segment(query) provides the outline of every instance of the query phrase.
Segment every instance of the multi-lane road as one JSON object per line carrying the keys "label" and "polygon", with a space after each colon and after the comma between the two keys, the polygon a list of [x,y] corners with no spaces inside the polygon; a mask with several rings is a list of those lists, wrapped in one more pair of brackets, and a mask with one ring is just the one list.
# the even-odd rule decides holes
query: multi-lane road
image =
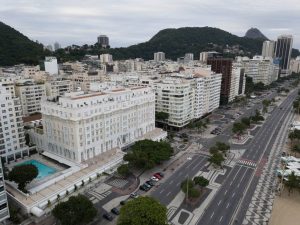
{"label": "multi-lane road", "polygon": [[[282,125],[286,123],[291,113],[292,103],[298,93],[295,91],[286,98],[279,107],[275,108],[259,130],[255,135],[251,142],[246,146],[246,150],[242,156],[240,161],[230,171],[216,194],[197,223],[199,225],[214,225],[241,224],[245,215],[245,210],[248,206],[254,193],[259,177],[259,173],[256,172],[257,165],[261,165],[267,161],[273,145],[279,134]],[[206,157],[202,155],[195,155],[192,160],[188,161],[180,168],[164,183],[153,192],[152,196],[160,200],[164,205],[168,205],[176,196],[180,191],[180,184],[185,177],[193,177],[200,170],[204,167],[207,161]],[[243,163],[242,160],[252,162],[251,165]],[[229,132],[230,126],[225,131],[225,133]],[[272,98],[274,94],[267,96]]]}

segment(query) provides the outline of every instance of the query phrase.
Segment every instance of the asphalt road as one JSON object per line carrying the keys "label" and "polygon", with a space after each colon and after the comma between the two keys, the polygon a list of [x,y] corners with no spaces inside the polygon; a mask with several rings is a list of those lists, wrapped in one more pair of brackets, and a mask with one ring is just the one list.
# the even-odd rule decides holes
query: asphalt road
{"label": "asphalt road", "polygon": [[161,202],[162,204],[167,205],[173,200],[180,191],[180,186],[182,181],[189,177],[191,178],[195,176],[198,171],[202,170],[207,162],[207,156],[202,155],[198,154],[200,155],[192,155],[190,161],[188,158],[186,163],[182,165],[178,170],[163,183],[159,186],[155,187],[156,189],[151,194],[151,196],[155,198]]}
{"label": "asphalt road", "polygon": [[[205,212],[198,222],[197,225],[215,225],[219,224],[224,225],[231,223],[236,212],[238,212],[233,224],[241,224],[244,214],[244,210],[239,211],[238,208],[244,208],[248,207],[250,201],[258,181],[259,176],[254,176],[255,169],[241,164],[236,164],[230,173],[212,201],[207,208]],[[272,113],[257,133],[241,158],[247,160],[257,163],[262,160],[266,160],[277,137],[280,129],[287,115],[291,113],[292,103],[298,93],[294,91],[281,105],[282,110],[277,106]]]}

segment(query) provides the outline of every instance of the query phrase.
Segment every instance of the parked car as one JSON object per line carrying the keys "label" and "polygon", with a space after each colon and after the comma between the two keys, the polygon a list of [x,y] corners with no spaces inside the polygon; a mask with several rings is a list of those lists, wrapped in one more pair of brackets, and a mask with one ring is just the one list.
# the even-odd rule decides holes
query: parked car
{"label": "parked car", "polygon": [[105,213],[104,215],[103,213],[103,218],[108,219],[106,220],[112,221],[113,219],[112,215],[108,214],[110,213]]}
{"label": "parked car", "polygon": [[151,189],[146,185],[144,184],[140,186],[140,190],[145,191],[147,191]]}
{"label": "parked car", "polygon": [[157,182],[158,181],[160,180],[154,176],[152,176],[151,179],[152,180]]}
{"label": "parked car", "polygon": [[111,211],[113,214],[118,215],[120,214],[119,210],[116,208],[112,208]]}
{"label": "parked car", "polygon": [[161,179],[163,178],[158,174],[156,173],[157,174],[153,174],[153,176],[160,180]]}
{"label": "parked car", "polygon": [[156,174],[159,174],[163,179],[164,175],[162,172],[161,172],[157,172]]}
{"label": "parked car", "polygon": [[137,198],[138,197],[137,193],[134,192],[130,194],[130,197],[133,198]]}
{"label": "parked car", "polygon": [[153,180],[149,180],[145,182],[151,186],[155,186],[155,184]]}

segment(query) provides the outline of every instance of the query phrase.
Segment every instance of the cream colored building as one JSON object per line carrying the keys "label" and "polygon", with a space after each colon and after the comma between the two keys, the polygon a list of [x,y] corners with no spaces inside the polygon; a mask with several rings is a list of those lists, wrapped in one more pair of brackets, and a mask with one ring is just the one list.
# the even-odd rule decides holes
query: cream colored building
{"label": "cream colored building", "polygon": [[53,81],[48,81],[45,83],[46,89],[46,95],[49,96],[54,97],[59,96],[63,96],[65,92],[66,93],[74,91],[73,90],[73,82],[69,80],[55,80]]}
{"label": "cream colored building", "polygon": [[16,96],[19,97],[22,106],[23,116],[27,116],[31,114],[36,113],[41,111],[41,99],[46,96],[46,91],[45,84],[41,83],[36,83],[29,80],[27,81],[19,81],[15,84]]}
{"label": "cream colored building", "polygon": [[75,92],[66,94],[58,100],[46,99],[42,101],[43,129],[45,140],[44,150],[53,155],[75,162],[80,163],[84,161],[116,148],[122,148],[129,145],[153,132],[157,134],[158,139],[164,138],[167,134],[159,129],[155,129],[155,96],[151,89],[146,87],[122,88],[112,88],[102,92],[103,87],[94,86],[93,91],[87,94],[83,92]]}

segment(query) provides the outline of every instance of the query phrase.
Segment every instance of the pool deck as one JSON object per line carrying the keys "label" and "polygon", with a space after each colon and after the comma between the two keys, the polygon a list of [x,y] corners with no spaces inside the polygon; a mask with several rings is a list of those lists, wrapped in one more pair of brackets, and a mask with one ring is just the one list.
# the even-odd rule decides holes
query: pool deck
{"label": "pool deck", "polygon": [[52,197],[56,197],[58,194],[67,189],[71,186],[79,182],[90,174],[113,161],[118,160],[123,158],[124,153],[119,150],[115,149],[108,152],[106,152],[90,160],[83,163],[88,165],[88,166],[68,176],[63,179],[58,181],[53,184],[48,186],[37,192],[33,194],[27,195],[17,190],[9,184],[7,182],[6,189],[9,194],[15,198],[19,202],[24,206],[25,206],[29,209],[40,204],[45,201]]}

